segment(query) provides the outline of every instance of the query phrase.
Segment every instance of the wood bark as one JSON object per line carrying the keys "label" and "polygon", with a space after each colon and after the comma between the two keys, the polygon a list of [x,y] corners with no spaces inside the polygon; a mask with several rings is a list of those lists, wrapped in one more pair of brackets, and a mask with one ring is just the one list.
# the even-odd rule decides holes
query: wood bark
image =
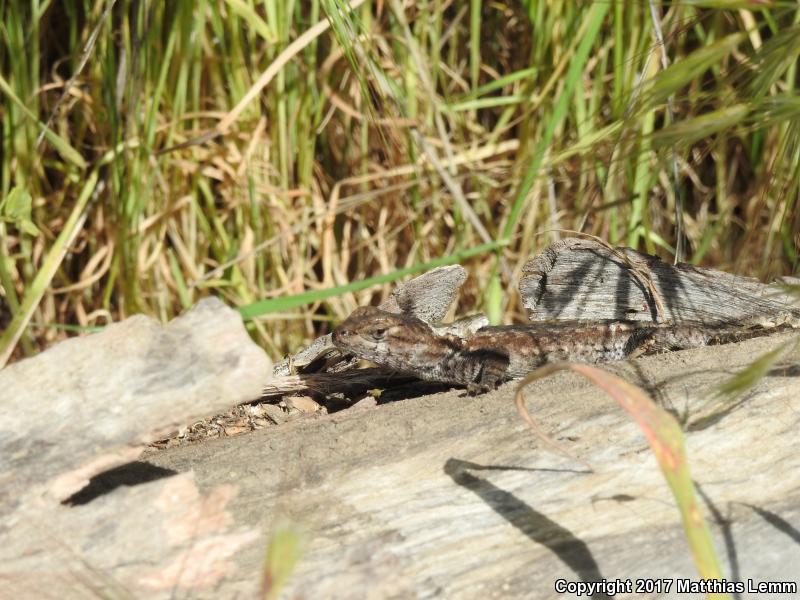
{"label": "wood bark", "polygon": [[[570,238],[553,244],[526,264],[518,287],[530,321],[587,319],[592,320],[626,320],[679,323],[760,325],[766,327],[787,323],[794,326],[800,325],[800,310],[796,300],[784,292],[780,285],[765,285],[754,279],[685,264],[672,265],[652,256],[627,248],[610,249],[593,240]],[[664,314],[659,314],[656,299],[642,282],[650,279],[663,304]]]}

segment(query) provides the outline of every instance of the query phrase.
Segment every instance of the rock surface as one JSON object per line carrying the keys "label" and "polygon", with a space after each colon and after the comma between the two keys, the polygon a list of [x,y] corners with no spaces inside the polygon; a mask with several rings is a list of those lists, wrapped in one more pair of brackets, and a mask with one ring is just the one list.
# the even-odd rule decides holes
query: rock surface
{"label": "rock surface", "polygon": [[[565,457],[544,451],[513,409],[514,383],[479,398],[458,391],[297,421],[245,436],[168,450],[146,458],[151,467],[180,472],[193,471],[201,489],[227,483],[241,488],[229,507],[235,521],[267,533],[288,519],[306,532],[305,552],[283,598],[555,598],[554,582],[625,578],[697,579],[674,502],[641,432],[607,396],[576,375],[561,374],[529,387],[529,407],[554,436],[595,467],[595,474]],[[799,356],[788,355],[744,397],[724,403],[713,398],[716,387],[765,352],[797,338],[793,333],[744,342],[659,355],[609,367],[645,389],[685,421],[690,465],[726,576],[732,580],[798,580],[800,559],[800,438]],[[240,568],[229,585],[254,590],[266,543],[264,538],[236,555]],[[639,596],[681,598],[673,582],[671,593]]]}
{"label": "rock surface", "polygon": [[[258,398],[272,371],[269,359],[249,338],[238,314],[215,299],[207,299],[164,327],[141,315],[110,326],[99,333],[63,342],[43,353],[0,370],[0,555],[0,598],[169,597],[174,588],[215,585],[235,567],[228,560],[239,548],[259,537],[257,531],[236,529],[227,508],[236,486],[218,486],[202,496],[189,473],[114,492],[88,503],[97,490],[82,489],[94,475],[138,458],[147,443],[201,417],[214,415],[238,403]],[[138,465],[137,481],[150,481],[172,473]],[[81,489],[66,505],[59,502]]]}

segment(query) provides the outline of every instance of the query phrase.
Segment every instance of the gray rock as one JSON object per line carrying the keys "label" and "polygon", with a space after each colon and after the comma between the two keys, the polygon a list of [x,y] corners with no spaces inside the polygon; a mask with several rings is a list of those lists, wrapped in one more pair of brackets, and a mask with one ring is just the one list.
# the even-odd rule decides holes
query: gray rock
{"label": "gray rock", "polygon": [[[146,442],[159,438],[180,425],[224,411],[241,402],[257,399],[272,370],[270,360],[249,338],[237,313],[212,297],[164,327],[144,316],[134,316],[93,335],[67,340],[38,355],[0,370],[0,563],[1,597],[12,598],[173,597],[174,589],[214,588],[235,569],[229,558],[260,536],[257,529],[236,527],[227,506],[236,493],[235,485],[219,486],[201,495],[191,475],[130,462],[140,455]],[[59,503],[103,470],[112,483],[100,484],[95,480],[64,504]]]}
{"label": "gray rock", "polygon": [[221,412],[241,402],[258,398],[271,369],[269,358],[249,338],[237,313],[216,299],[210,297],[164,327],[141,314],[116,323],[95,334],[69,339],[34,357],[6,367],[0,374],[0,507],[4,507],[23,490],[47,483],[58,498],[64,498],[82,487],[93,474],[136,458],[146,443],[164,436],[180,425]]}

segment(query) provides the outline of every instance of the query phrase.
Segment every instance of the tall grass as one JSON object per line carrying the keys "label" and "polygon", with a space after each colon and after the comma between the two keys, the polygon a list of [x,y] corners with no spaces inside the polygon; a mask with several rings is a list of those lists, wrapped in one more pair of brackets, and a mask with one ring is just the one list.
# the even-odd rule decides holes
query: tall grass
{"label": "tall grass", "polygon": [[[215,294],[247,313],[254,338],[276,357],[358,305],[376,301],[388,288],[385,282],[433,262],[464,260],[471,274],[461,310],[487,309],[499,320],[519,320],[521,311],[513,289],[523,261],[560,235],[554,229],[578,229],[672,259],[676,241],[676,193],[682,197],[686,260],[767,279],[797,272],[800,235],[800,100],[797,96],[800,10],[795,2],[524,1],[505,3],[437,0],[359,2],[353,11],[344,0],[241,0],[182,2],[0,0],[0,126],[2,130],[0,198],[14,197],[0,209],[0,356],[32,354],[77,326],[85,329],[141,311],[167,320],[205,295]],[[33,199],[29,221],[19,201],[24,191]],[[366,288],[357,282],[376,276],[380,284]],[[665,45],[658,44],[654,24],[659,24]],[[672,179],[672,158],[677,162],[677,185]]]}

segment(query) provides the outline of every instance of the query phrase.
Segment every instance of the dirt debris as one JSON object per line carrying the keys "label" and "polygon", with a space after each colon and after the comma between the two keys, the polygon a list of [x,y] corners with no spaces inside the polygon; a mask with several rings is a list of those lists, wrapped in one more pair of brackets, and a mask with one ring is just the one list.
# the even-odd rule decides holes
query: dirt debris
{"label": "dirt debris", "polygon": [[187,444],[202,442],[209,439],[232,437],[277,425],[315,414],[328,414],[328,409],[309,396],[288,396],[278,402],[258,402],[236,406],[222,414],[198,421],[180,429],[167,438],[150,444],[151,449],[170,448]]}

